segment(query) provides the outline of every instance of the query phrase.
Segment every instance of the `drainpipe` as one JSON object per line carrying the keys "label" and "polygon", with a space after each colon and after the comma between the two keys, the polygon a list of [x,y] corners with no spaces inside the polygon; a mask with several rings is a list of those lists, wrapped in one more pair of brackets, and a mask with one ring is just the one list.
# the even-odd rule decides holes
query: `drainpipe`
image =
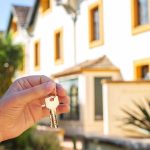
{"label": "drainpipe", "polygon": [[73,41],[74,39],[73,43],[74,41],[73,45],[74,43],[74,63],[76,66],[77,61],[77,59],[76,61],[77,57],[77,55],[76,57],[77,53],[76,49],[77,51],[76,44],[76,26],[77,16],[75,12],[72,17],[73,23],[73,32],[74,36],[73,34],[74,38]]}
{"label": "drainpipe", "polygon": [[74,63],[75,65],[77,61],[76,58],[77,58],[76,54],[77,56],[76,51],[76,24],[77,18],[78,8],[80,1],[78,0],[56,0],[56,4],[59,5],[63,6],[64,8],[67,12],[69,14],[72,16],[73,24],[73,28],[74,28],[73,30],[74,34],[73,32],[74,36],[73,34],[74,38],[74,45],[73,43],[74,49]]}

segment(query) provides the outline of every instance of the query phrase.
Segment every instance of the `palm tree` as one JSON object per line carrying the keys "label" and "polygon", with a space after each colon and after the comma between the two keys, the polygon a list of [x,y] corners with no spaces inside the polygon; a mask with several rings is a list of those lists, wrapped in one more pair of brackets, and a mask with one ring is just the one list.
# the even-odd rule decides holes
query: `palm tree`
{"label": "palm tree", "polygon": [[146,105],[144,102],[140,104],[134,101],[135,102],[133,102],[136,107],[136,109],[134,110],[130,108],[123,108],[122,111],[124,112],[125,116],[122,120],[123,120],[123,124],[124,126],[122,127],[128,127],[132,125],[132,126],[136,128],[135,129],[134,131],[139,132],[143,134],[149,135],[150,137],[150,101],[149,99],[145,99]]}
{"label": "palm tree", "polygon": [[20,44],[14,44],[10,35],[6,36],[8,37],[0,37],[0,96],[2,96],[2,95],[10,85],[12,82],[12,78],[14,77],[16,70],[20,68],[23,64],[23,46]]}

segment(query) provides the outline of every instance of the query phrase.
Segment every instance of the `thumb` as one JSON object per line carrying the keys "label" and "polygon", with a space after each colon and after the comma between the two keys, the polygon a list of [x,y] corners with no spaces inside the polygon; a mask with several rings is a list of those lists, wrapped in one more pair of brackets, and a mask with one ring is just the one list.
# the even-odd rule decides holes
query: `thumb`
{"label": "thumb", "polygon": [[17,99],[22,103],[26,104],[34,100],[46,97],[47,96],[51,93],[53,92],[56,87],[56,83],[52,81],[48,82],[35,86],[31,88],[27,89],[24,90],[19,92],[17,95],[18,98]]}

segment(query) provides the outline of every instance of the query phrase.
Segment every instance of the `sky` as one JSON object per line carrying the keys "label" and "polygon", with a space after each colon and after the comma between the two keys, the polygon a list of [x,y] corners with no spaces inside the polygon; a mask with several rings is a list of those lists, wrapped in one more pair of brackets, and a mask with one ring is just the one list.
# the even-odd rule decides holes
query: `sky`
{"label": "sky", "polygon": [[32,6],[34,1],[35,0],[0,0],[0,30],[6,30],[6,29],[8,22],[10,14],[11,6],[14,4],[29,6]]}

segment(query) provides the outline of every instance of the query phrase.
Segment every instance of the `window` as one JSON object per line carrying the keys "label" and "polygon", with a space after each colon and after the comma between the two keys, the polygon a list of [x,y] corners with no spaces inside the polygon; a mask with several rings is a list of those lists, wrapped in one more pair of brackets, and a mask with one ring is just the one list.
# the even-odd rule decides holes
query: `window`
{"label": "window", "polygon": [[143,79],[147,79],[148,77],[149,69],[149,65],[145,65],[141,66],[141,78]]}
{"label": "window", "polygon": [[23,74],[25,71],[25,58],[26,60],[25,55],[25,46],[23,46],[23,59],[21,65],[20,70]]}
{"label": "window", "polygon": [[69,113],[60,115],[60,119],[63,120],[79,120],[79,109],[78,94],[78,79],[76,78],[77,79],[72,79],[64,81],[62,81],[60,82],[66,90],[68,94],[70,97],[70,111]]}
{"label": "window", "polygon": [[55,63],[58,64],[62,64],[63,62],[63,45],[62,47],[63,43],[62,45],[63,41],[62,37],[63,39],[62,35],[63,37],[62,33],[62,29],[58,29],[60,30],[56,30],[54,34],[54,48],[55,50],[54,55]]}
{"label": "window", "polygon": [[135,79],[142,80],[149,80],[150,78],[150,59],[141,59],[143,60],[139,60],[134,62],[135,74]]}
{"label": "window", "polygon": [[98,46],[102,44],[103,44],[103,31],[102,22],[103,24],[102,15],[102,3],[100,0],[98,4],[98,2],[93,4],[89,7],[89,39],[90,47],[93,47]]}
{"label": "window", "polygon": [[137,68],[137,79],[146,80],[150,79],[149,78],[149,65],[140,65],[142,66],[137,66],[136,70]]}
{"label": "window", "polygon": [[99,120],[103,118],[103,97],[102,86],[101,81],[104,79],[108,79],[109,80],[112,78],[110,77],[95,77],[94,80],[94,86],[95,100],[95,110],[94,108],[95,112],[94,110],[95,116],[95,120]]}
{"label": "window", "polygon": [[149,19],[148,4],[148,0],[139,0],[138,3],[138,17],[139,15],[138,19],[138,23],[139,25],[148,24],[149,23]]}
{"label": "window", "polygon": [[133,34],[139,33],[145,31],[150,30],[150,0],[132,0],[132,30]]}
{"label": "window", "polygon": [[13,34],[15,34],[17,32],[18,28],[16,20],[14,21],[13,19],[11,26],[10,32]]}
{"label": "window", "polygon": [[79,120],[79,114],[78,99],[78,88],[74,83],[70,88],[70,99],[71,103],[70,106],[71,104],[70,109],[71,107],[70,112],[71,119],[75,120]]}
{"label": "window", "polygon": [[40,66],[40,45],[38,40],[36,43],[35,41],[34,50],[34,67],[38,69]]}
{"label": "window", "polygon": [[92,39],[93,41],[98,40],[100,40],[100,33],[99,35],[100,31],[99,26],[100,26],[99,13],[98,7],[97,6],[94,10],[93,8],[92,15],[91,13],[92,17],[91,20],[92,18],[92,23],[94,28],[90,29],[92,30]]}
{"label": "window", "polygon": [[14,22],[12,24],[13,31],[14,33],[17,32],[17,24],[18,23]]}
{"label": "window", "polygon": [[41,1],[41,6],[42,12],[44,12],[49,9],[51,9],[51,1],[53,0],[41,0],[40,3]]}

